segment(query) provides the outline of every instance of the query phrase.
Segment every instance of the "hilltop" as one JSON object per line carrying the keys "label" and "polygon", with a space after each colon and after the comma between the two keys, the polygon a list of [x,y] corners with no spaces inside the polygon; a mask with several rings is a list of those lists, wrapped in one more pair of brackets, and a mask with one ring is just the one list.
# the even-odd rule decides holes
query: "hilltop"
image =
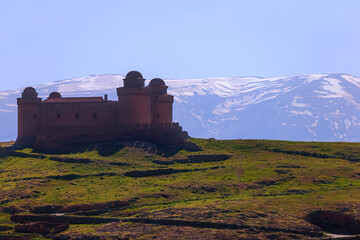
{"label": "hilltop", "polygon": [[[326,238],[323,231],[347,234],[359,234],[360,218],[360,150],[360,145],[355,143],[291,142],[286,141],[193,139],[189,140],[197,145],[203,150],[192,152],[181,149],[168,149],[144,142],[127,142],[96,145],[81,149],[69,154],[51,155],[35,152],[31,149],[12,149],[10,143],[2,143],[0,150],[0,221],[1,229],[6,230],[0,234],[5,240],[7,236],[19,236],[15,239],[91,239],[151,239],[155,236],[159,239],[287,239]],[[41,219],[46,221],[71,222],[69,227],[61,225],[63,231],[57,234],[33,235],[14,232],[13,227],[27,220],[41,220],[38,214],[43,214]],[[48,216],[54,212],[61,216]]]}

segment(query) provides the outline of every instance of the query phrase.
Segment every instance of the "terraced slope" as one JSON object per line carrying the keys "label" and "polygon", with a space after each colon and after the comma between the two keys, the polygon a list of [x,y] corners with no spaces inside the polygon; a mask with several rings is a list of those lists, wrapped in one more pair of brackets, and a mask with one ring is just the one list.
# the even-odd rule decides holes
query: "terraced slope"
{"label": "terraced slope", "polygon": [[[151,239],[155,236],[159,239],[286,239],[326,238],[321,227],[327,231],[345,234],[360,234],[360,143],[340,143],[296,142],[256,140],[236,140],[190,139],[203,150],[194,152],[177,149],[163,149],[147,143],[117,143],[92,146],[70,154],[50,155],[34,152],[30,149],[11,149],[8,143],[2,143],[0,150],[0,205],[2,212],[0,216],[0,238],[13,237],[20,239],[109,239]],[[29,220],[33,221],[60,222],[70,223],[70,227],[59,233],[35,234],[17,233],[12,228]],[[320,216],[318,210],[332,210],[326,212]],[[306,220],[310,220],[318,226],[312,224]]]}

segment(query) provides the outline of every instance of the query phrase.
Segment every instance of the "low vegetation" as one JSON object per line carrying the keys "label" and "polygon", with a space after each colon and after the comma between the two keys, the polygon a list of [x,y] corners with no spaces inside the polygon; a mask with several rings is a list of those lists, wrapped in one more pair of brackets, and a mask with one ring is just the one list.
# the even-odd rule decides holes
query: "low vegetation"
{"label": "low vegetation", "polygon": [[[182,149],[153,148],[149,151],[136,147],[116,143],[89,147],[67,154],[54,155],[35,152],[31,149],[13,149],[10,143],[1,143],[0,152],[0,238],[12,237],[18,239],[90,239],[131,239],[183,239],[295,239],[328,238],[322,231],[346,234],[360,234],[357,228],[360,217],[360,143],[291,142],[287,141],[189,139],[202,149],[198,151],[189,151]],[[45,221],[70,222],[70,227],[59,233],[53,230],[44,234],[21,233],[14,230],[16,225],[26,223],[23,216],[37,219],[40,213]],[[328,220],[317,225],[312,224],[325,218],[311,215],[320,211],[327,211],[328,216],[346,215],[352,221],[351,230],[346,227],[348,223],[338,220],[334,229],[330,225],[335,223]],[[63,219],[48,215],[53,213],[64,214]],[[24,228],[23,224],[15,229]]]}

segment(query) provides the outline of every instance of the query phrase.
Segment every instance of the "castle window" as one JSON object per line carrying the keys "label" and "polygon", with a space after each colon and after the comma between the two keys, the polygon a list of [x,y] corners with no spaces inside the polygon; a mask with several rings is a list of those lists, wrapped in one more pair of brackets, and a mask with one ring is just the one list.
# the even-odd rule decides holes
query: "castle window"
{"label": "castle window", "polygon": [[57,119],[60,119],[61,118],[61,114],[59,113],[57,113]]}
{"label": "castle window", "polygon": [[93,113],[93,119],[96,119],[97,117],[97,113]]}
{"label": "castle window", "polygon": [[155,99],[158,99],[158,96],[156,96]]}
{"label": "castle window", "polygon": [[157,114],[157,118],[160,118],[160,114]]}
{"label": "castle window", "polygon": [[75,119],[79,119],[79,113],[75,113]]}
{"label": "castle window", "polygon": [[35,114],[32,116],[35,118],[37,118],[37,115]]}

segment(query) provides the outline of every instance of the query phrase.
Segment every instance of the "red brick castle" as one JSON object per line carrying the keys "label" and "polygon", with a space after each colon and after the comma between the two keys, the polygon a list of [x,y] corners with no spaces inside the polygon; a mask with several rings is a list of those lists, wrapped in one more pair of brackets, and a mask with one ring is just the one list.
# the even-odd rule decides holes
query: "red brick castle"
{"label": "red brick castle", "polygon": [[31,87],[25,88],[21,98],[17,98],[18,108],[18,134],[16,145],[24,147],[33,147],[40,150],[51,151],[57,151],[89,144],[116,141],[138,140],[147,141],[162,145],[175,146],[182,146],[188,136],[177,123],[172,123],[172,114],[173,96],[167,94],[167,87],[162,79],[158,78],[151,80],[148,86],[144,85],[145,80],[139,71],[130,71],[124,79],[124,87],[117,88],[118,101],[111,101],[104,97],[63,97],[57,92],[52,92],[46,100],[42,101],[35,89]]}

